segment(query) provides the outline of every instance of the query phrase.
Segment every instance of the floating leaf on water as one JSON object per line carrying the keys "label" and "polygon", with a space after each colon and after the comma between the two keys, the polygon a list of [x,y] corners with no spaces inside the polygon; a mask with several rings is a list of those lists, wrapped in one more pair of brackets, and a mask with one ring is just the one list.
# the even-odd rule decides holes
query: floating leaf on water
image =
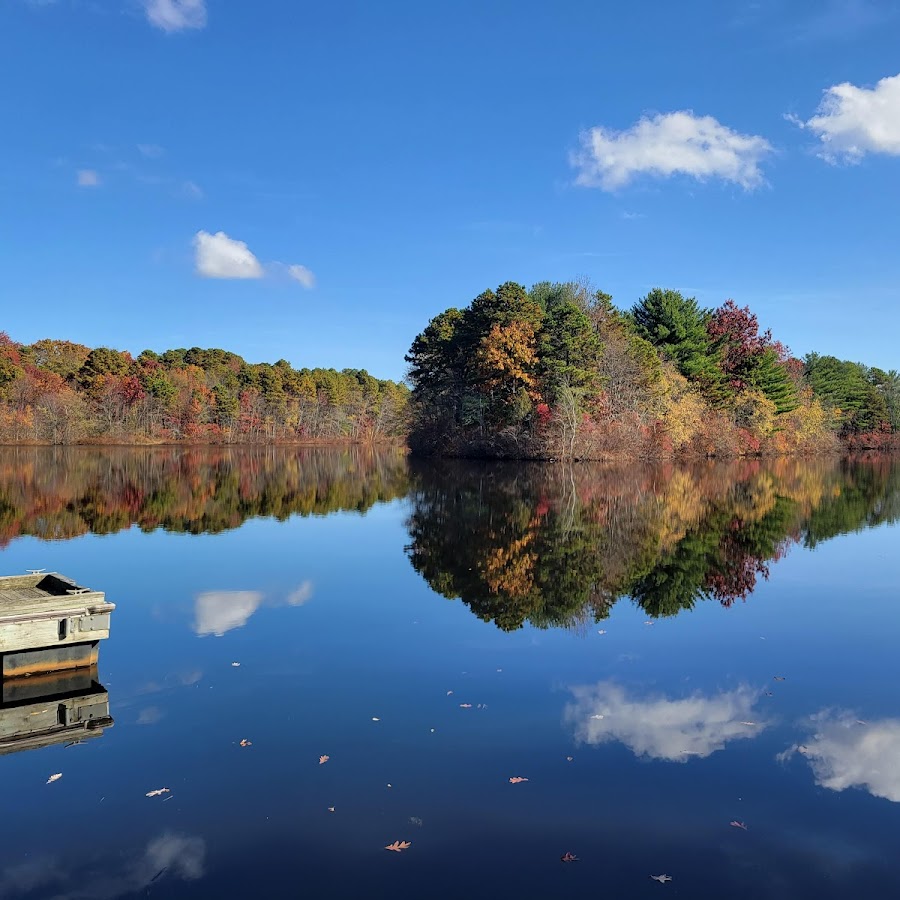
{"label": "floating leaf on water", "polygon": [[459,704],[460,708],[464,708],[467,709],[472,708],[472,704],[468,703],[461,703],[463,704]]}
{"label": "floating leaf on water", "polygon": [[650,875],[651,879],[655,880],[661,883],[664,883],[668,881],[673,881],[672,877],[666,874],[660,875]]}
{"label": "floating leaf on water", "polygon": [[330,758],[328,755],[321,755],[319,758],[319,763],[320,765],[324,764],[328,762]]}
{"label": "floating leaf on water", "polygon": [[562,862],[566,863],[571,862],[578,861],[578,857],[570,852],[567,852],[560,857]]}
{"label": "floating leaf on water", "polygon": [[401,841],[397,840],[391,844],[387,845],[384,849],[391,851],[399,852],[407,849],[411,846],[411,842],[407,841]]}
{"label": "floating leaf on water", "polygon": [[240,667],[241,663],[236,661],[235,661],[231,663],[232,668],[233,667]]}
{"label": "floating leaf on water", "polygon": [[243,739],[239,742],[241,747],[245,747],[252,746],[252,742],[247,739]]}
{"label": "floating leaf on water", "polygon": [[752,721],[741,721],[739,724],[746,726],[754,726],[758,723],[756,723]]}
{"label": "floating leaf on water", "polygon": [[55,774],[51,774],[48,779],[46,783],[49,784],[61,779],[63,773],[57,773]]}
{"label": "floating leaf on water", "polygon": [[774,680],[777,681],[782,681],[786,680],[786,676],[774,676]]}
{"label": "floating leaf on water", "polygon": [[452,690],[448,690],[446,693],[447,696],[449,696],[453,694],[454,693]]}
{"label": "floating leaf on water", "polygon": [[371,721],[376,722],[380,722],[380,718],[376,717],[372,717]]}
{"label": "floating leaf on water", "polygon": [[597,632],[599,635],[603,635],[607,634],[607,631],[602,629]]}
{"label": "floating leaf on water", "polygon": [[572,756],[568,756],[567,755],[566,760],[570,762],[573,761],[573,757]]}
{"label": "floating leaf on water", "polygon": [[155,797],[170,792],[170,789],[166,787],[160,789],[152,790],[146,793],[145,796],[149,798]]}
{"label": "floating leaf on water", "polygon": [[604,715],[602,714],[595,714],[590,717],[590,718],[594,720],[600,720],[604,719]]}
{"label": "floating leaf on water", "polygon": [[327,807],[328,811],[333,813],[334,811],[335,813],[335,807]]}
{"label": "floating leaf on water", "polygon": [[646,625],[653,625],[654,623],[654,621],[652,620],[648,620],[643,623]]}
{"label": "floating leaf on water", "polygon": [[728,823],[733,827],[735,827],[746,831],[747,827],[745,823],[741,821],[735,820]]}
{"label": "floating leaf on water", "polygon": [[509,784],[516,784],[529,781],[528,777],[515,776],[509,778]]}

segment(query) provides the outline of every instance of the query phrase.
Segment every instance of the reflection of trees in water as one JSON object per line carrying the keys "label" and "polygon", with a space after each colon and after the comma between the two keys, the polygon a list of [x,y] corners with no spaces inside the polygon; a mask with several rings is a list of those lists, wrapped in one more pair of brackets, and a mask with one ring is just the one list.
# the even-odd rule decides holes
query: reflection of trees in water
{"label": "reflection of trees in water", "polygon": [[809,546],[840,533],[900,519],[900,463],[883,457],[859,461],[785,459],[685,466],[514,465],[449,462],[413,463],[409,559],[435,591],[448,598],[461,598],[477,616],[508,631],[529,622],[542,628],[604,618],[618,598],[629,595],[650,616],[673,615],[703,599],[714,599],[727,606],[750,595],[760,577],[798,541]]}
{"label": "reflection of trees in water", "polygon": [[135,524],[147,531],[160,527],[169,531],[194,533],[217,532],[240,526],[247,518],[261,516],[285,519],[292,515],[318,515],[343,510],[365,511],[374,504],[406,495],[408,484],[405,457],[399,450],[363,448],[260,448],[160,447],[143,449],[125,448],[15,448],[0,448],[0,545],[22,534],[48,539],[64,539],[87,533],[113,533]]}

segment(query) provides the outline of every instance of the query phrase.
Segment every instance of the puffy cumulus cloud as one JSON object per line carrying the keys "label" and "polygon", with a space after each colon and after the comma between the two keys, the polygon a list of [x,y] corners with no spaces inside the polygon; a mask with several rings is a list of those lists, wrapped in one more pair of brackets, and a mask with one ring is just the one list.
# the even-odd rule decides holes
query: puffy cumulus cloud
{"label": "puffy cumulus cloud", "polygon": [[771,145],[762,136],[740,134],[709,116],[697,116],[691,111],[679,111],[643,118],[629,129],[618,131],[598,126],[583,133],[581,150],[572,155],[571,162],[578,172],[576,179],[578,185],[612,191],[625,186],[642,173],[664,178],[680,173],[701,180],[716,178],[735,183],[748,190],[765,183],[759,164],[773,151]]}
{"label": "puffy cumulus cloud", "polygon": [[223,279],[258,279],[263,277],[263,269],[258,259],[249,249],[245,242],[233,239],[221,231],[214,234],[201,230],[194,236],[195,264],[197,273],[203,277]]}
{"label": "puffy cumulus cloud", "polygon": [[101,181],[99,174],[96,170],[88,169],[77,170],[77,185],[81,187],[96,187],[100,185]]}
{"label": "puffy cumulus cloud", "polygon": [[315,284],[315,277],[312,271],[303,265],[295,264],[288,266],[288,273],[291,278],[299,282],[304,288],[311,289]]}
{"label": "puffy cumulus cloud", "polygon": [[577,740],[590,744],[598,744],[616,741],[623,743],[636,755],[682,763],[693,757],[706,757],[723,748],[727,742],[755,737],[767,727],[766,723],[754,721],[754,706],[759,694],[747,686],[709,697],[698,694],[673,700],[664,697],[642,698],[630,697],[622,687],[612,682],[601,682],[595,685],[575,686],[570,689],[575,701],[565,707],[564,719],[574,727]]}
{"label": "puffy cumulus cloud", "polygon": [[144,7],[147,20],[156,27],[168,32],[172,32],[191,29],[203,29],[207,23],[207,13],[205,0],[145,0]]}
{"label": "puffy cumulus cloud", "polygon": [[857,162],[869,152],[900,156],[900,74],[880,80],[873,88],[862,88],[846,82],[827,89],[815,116],[805,122],[789,115],[789,120],[813,132],[821,141],[819,155],[830,162]]}
{"label": "puffy cumulus cloud", "polygon": [[231,630],[242,627],[263,603],[263,593],[256,591],[211,591],[199,594],[195,599],[195,615],[194,630],[199,636],[214,635],[219,637]]}
{"label": "puffy cumulus cloud", "polygon": [[302,606],[311,600],[314,592],[314,587],[312,581],[306,580],[299,585],[297,589],[290,593],[287,598],[287,604],[291,606]]}
{"label": "puffy cumulus cloud", "polygon": [[874,796],[900,803],[900,719],[885,719],[863,724],[849,713],[834,713],[825,711],[814,717],[815,731],[806,743],[789,748],[782,758],[798,753],[808,759],[818,785],[831,790],[842,791],[851,787],[863,788]]}
{"label": "puffy cumulus cloud", "polygon": [[[245,242],[231,238],[225,232],[219,231],[214,234],[201,230],[196,233],[193,240],[195,255],[195,270],[201,277],[224,279],[260,279],[268,276],[277,278],[286,275],[308,290],[315,286],[315,277],[312,271],[303,265],[295,264],[290,265],[275,261],[266,264],[265,269]],[[198,199],[203,197],[202,190],[190,181],[185,184],[185,193]]]}

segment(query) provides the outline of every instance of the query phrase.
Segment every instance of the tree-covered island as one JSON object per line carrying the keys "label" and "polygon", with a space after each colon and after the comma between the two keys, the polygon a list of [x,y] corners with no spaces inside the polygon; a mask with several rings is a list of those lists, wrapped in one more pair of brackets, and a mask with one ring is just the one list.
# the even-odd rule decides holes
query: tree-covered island
{"label": "tree-covered island", "polygon": [[801,360],[760,327],[753,312],[729,300],[716,309],[705,309],[675,290],[653,289],[627,312],[616,309],[609,295],[580,283],[538,283],[529,290],[511,281],[478,295],[465,309],[450,308],[432,319],[406,355],[412,387],[410,447],[419,454],[478,457],[595,459],[616,457],[723,456],[825,452],[849,448],[896,448],[900,422],[900,374],[812,353]]}

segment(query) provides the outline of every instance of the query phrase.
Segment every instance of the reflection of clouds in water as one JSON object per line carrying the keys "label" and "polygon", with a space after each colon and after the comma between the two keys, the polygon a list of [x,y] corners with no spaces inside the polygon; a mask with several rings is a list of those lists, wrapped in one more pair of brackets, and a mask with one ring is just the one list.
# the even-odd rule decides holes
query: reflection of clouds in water
{"label": "reflection of clouds in water", "polygon": [[141,725],[151,725],[156,724],[164,717],[164,713],[159,707],[151,706],[142,710],[137,717],[136,724]]}
{"label": "reflection of clouds in water", "polygon": [[263,602],[263,593],[256,591],[210,591],[198,595],[195,600],[195,618],[194,631],[201,636],[210,635],[221,636],[229,631],[243,626]]}
{"label": "reflection of clouds in water", "polygon": [[198,880],[204,875],[205,841],[201,838],[169,833],[165,833],[150,841],[141,857],[117,871],[108,862],[79,860],[77,868],[63,865],[62,861],[46,858],[12,866],[0,872],[0,897],[24,896],[41,889],[41,896],[51,896],[56,900],[108,900],[141,892],[152,884],[162,883],[166,879]]}
{"label": "reflection of clouds in water", "polygon": [[755,737],[765,729],[767,723],[753,722],[753,706],[759,693],[746,686],[708,697],[697,694],[682,699],[670,700],[663,697],[636,699],[628,696],[624,688],[611,682],[601,682],[596,685],[575,686],[570,689],[575,699],[566,706],[564,714],[566,722],[574,725],[576,738],[590,745],[616,741],[623,743],[636,755],[671,761],[684,762],[693,756],[706,757],[723,748],[728,741]]}
{"label": "reflection of clouds in water", "polygon": [[824,711],[813,717],[816,731],[805,744],[793,747],[780,756],[783,760],[796,752],[806,757],[812,768],[817,785],[840,792],[849,787],[862,787],[874,796],[900,803],[900,719],[888,719],[862,724],[850,713],[835,713]]}
{"label": "reflection of clouds in water", "polygon": [[214,635],[219,637],[232,630],[244,626],[250,618],[263,604],[274,607],[285,604],[289,606],[302,606],[312,598],[314,589],[312,581],[306,579],[296,589],[288,594],[284,601],[264,601],[264,594],[259,591],[210,591],[198,594],[195,600],[195,614],[194,631],[198,636]]}

